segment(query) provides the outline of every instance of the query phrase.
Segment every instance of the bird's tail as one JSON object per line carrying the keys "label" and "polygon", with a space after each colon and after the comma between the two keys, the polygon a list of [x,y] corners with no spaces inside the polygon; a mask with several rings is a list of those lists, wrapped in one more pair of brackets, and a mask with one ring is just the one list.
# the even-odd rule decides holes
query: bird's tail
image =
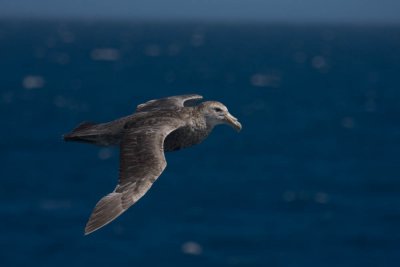
{"label": "bird's tail", "polygon": [[69,133],[62,136],[65,141],[71,141],[88,143],[101,146],[106,146],[115,145],[119,144],[121,138],[119,131],[115,132],[111,129],[107,123],[97,124],[89,122],[84,122],[80,124],[73,130]]}
{"label": "bird's tail", "polygon": [[80,124],[68,134],[63,135],[63,139],[66,141],[74,141],[92,143],[96,143],[96,136],[98,136],[98,131],[96,128],[96,124],[89,122],[84,122]]}

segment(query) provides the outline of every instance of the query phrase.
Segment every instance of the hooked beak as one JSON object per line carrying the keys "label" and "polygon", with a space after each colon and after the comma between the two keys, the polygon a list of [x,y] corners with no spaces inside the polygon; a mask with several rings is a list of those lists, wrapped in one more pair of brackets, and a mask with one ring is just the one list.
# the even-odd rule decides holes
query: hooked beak
{"label": "hooked beak", "polygon": [[234,128],[239,132],[242,128],[242,126],[240,122],[239,123],[238,119],[233,116],[229,113],[228,112],[225,116],[225,119],[226,123],[230,125]]}

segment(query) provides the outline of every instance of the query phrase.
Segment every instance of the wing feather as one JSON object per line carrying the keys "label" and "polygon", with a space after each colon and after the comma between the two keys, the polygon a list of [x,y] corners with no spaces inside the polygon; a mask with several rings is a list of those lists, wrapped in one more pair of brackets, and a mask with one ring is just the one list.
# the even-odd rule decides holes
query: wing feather
{"label": "wing feather", "polygon": [[150,188],[156,179],[161,175],[167,164],[165,159],[163,145],[167,135],[178,128],[184,125],[184,122],[180,119],[168,117],[164,118],[161,117],[154,120],[153,125],[147,125],[143,127],[135,128],[137,127],[128,128],[124,134],[120,146],[120,171],[118,184],[113,192],[102,198],[96,205],[90,217],[85,229],[85,234],[91,233],[111,222],[139,200]]}
{"label": "wing feather", "polygon": [[151,100],[137,106],[136,111],[137,112],[151,111],[165,109],[170,109],[178,107],[190,106],[191,105],[195,102],[203,98],[201,95],[193,94],[189,94],[185,95],[173,96],[159,99]]}

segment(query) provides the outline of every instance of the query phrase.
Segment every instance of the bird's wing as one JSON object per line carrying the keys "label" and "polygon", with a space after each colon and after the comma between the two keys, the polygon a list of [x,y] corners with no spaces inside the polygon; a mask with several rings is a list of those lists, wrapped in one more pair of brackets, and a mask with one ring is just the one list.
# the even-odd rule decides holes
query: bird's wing
{"label": "bird's wing", "polygon": [[154,111],[152,110],[169,109],[179,107],[189,106],[193,104],[195,102],[203,98],[201,95],[193,94],[189,94],[185,95],[173,96],[159,99],[151,100],[142,104],[138,105],[135,112]]}
{"label": "bird's wing", "polygon": [[153,122],[137,128],[133,127],[127,129],[122,138],[120,146],[120,171],[118,184],[114,191],[101,199],[96,205],[90,217],[85,229],[85,234],[88,234],[98,229],[112,221],[134,204],[148,191],[154,182],[161,174],[166,166],[166,162],[164,154],[163,145],[165,139],[167,135],[176,129],[184,125],[184,121],[176,118],[166,117],[159,117],[151,121]]}

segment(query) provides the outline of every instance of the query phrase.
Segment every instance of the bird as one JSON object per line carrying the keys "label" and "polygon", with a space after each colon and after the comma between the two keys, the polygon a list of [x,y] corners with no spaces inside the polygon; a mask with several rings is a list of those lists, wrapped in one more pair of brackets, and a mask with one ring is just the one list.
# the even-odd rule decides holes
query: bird
{"label": "bird", "polygon": [[109,122],[96,124],[91,122],[84,122],[80,124],[68,134],[63,135],[63,140],[88,143],[100,146],[119,146],[120,152],[119,178],[117,185],[114,190],[99,200],[93,210],[85,227],[84,234],[87,235],[110,223],[138,201],[151,187],[167,166],[164,152],[175,151],[201,143],[211,132],[215,126],[222,124],[230,125],[239,132],[242,128],[241,123],[230,113],[225,105],[216,101],[207,101],[198,103],[203,97],[197,94],[186,94],[151,100],[137,106],[133,114]]}

